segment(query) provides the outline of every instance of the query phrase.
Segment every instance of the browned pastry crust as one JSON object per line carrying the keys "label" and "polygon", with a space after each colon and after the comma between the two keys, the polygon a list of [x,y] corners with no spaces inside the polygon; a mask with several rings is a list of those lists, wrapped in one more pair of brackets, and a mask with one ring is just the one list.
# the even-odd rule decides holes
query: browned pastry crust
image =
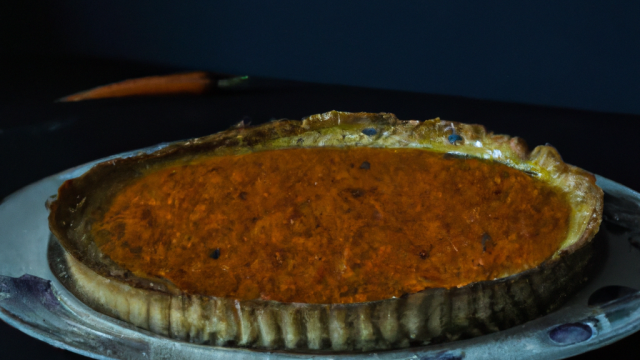
{"label": "browned pastry crust", "polygon": [[[603,193],[595,184],[595,177],[583,170],[564,163],[555,149],[549,146],[538,146],[530,153],[522,139],[486,133],[484,127],[438,120],[400,121],[392,114],[344,113],[334,111],[309,117],[302,121],[282,120],[255,127],[238,127],[213,135],[174,144],[155,153],[108,161],[97,165],[81,177],[65,182],[59,191],[58,198],[50,207],[50,228],[65,250],[66,275],[57,274],[76,296],[95,309],[148,330],[182,340],[204,343],[273,349],[303,350],[362,351],[394,348],[448,341],[490,333],[517,325],[553,311],[585,281],[585,270],[592,256],[592,240],[600,227]],[[135,276],[112,261],[100,251],[92,239],[90,229],[93,219],[104,212],[110,198],[145,169],[159,168],[168,162],[185,163],[201,157],[240,154],[266,150],[318,146],[336,147],[359,146],[394,148],[415,148],[494,160],[529,173],[565,193],[572,209],[567,238],[553,256],[538,267],[515,274],[501,274],[498,279],[473,283],[462,287],[429,289],[400,298],[353,304],[306,304],[256,300],[245,301],[186,294],[169,282],[158,278]],[[377,135],[372,137],[361,133],[364,128],[374,128]]]}

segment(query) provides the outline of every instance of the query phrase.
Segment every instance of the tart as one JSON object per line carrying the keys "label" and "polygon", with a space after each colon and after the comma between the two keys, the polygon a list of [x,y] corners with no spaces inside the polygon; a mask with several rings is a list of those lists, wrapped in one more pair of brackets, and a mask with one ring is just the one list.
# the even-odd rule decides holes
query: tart
{"label": "tart", "polygon": [[516,326],[556,310],[587,281],[594,254],[592,241],[601,222],[603,195],[591,173],[564,163],[553,146],[539,146],[530,152],[521,138],[486,133],[484,127],[439,120],[399,121],[393,114],[347,113],[334,111],[297,121],[281,120],[254,127],[238,126],[224,132],[174,144],[153,153],[102,162],[78,178],[64,182],[50,208],[49,225],[56,239],[49,250],[59,262],[53,271],[72,293],[95,310],[158,334],[194,343],[295,351],[369,351],[427,345],[482,335]]}

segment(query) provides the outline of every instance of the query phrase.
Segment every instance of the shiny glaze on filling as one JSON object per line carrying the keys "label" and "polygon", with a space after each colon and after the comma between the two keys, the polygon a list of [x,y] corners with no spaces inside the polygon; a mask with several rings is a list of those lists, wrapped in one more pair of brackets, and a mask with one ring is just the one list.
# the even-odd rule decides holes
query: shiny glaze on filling
{"label": "shiny glaze on filling", "polygon": [[104,217],[92,225],[92,233],[101,251],[121,266],[140,276],[165,278],[187,293],[247,300],[258,299],[306,303],[352,303],[385,299],[436,287],[449,288],[517,273],[536,266],[552,256],[566,236],[571,209],[563,195],[532,176],[500,163],[472,158],[460,158],[418,149],[334,148],[300,148],[200,159],[186,165],[171,165],[150,171],[117,193]]}

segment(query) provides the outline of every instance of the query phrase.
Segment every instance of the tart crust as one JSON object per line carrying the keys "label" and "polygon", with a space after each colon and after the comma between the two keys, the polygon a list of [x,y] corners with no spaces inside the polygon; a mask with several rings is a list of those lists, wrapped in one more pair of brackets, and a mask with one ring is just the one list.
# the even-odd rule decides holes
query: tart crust
{"label": "tart crust", "polygon": [[[333,112],[311,116],[301,121],[281,120],[254,127],[239,126],[210,136],[176,143],[154,153],[100,163],[79,178],[69,180],[60,187],[57,200],[50,204],[49,227],[64,250],[54,243],[51,252],[60,255],[63,270],[52,265],[55,274],[78,298],[96,310],[153,332],[181,340],[217,345],[293,350],[350,351],[382,350],[442,342],[482,335],[515,326],[555,310],[587,280],[589,263],[593,255],[593,239],[600,225],[604,194],[595,184],[595,177],[586,171],[564,163],[556,150],[549,146],[539,146],[530,152],[521,138],[486,133],[484,127],[439,120],[401,121],[391,114]],[[91,237],[90,226],[97,213],[104,212],[105,203],[144,169],[159,167],[168,162],[188,162],[203,156],[221,156],[287,148],[320,146],[337,147],[363,146],[391,148],[415,148],[494,160],[528,173],[565,193],[572,209],[567,237],[552,257],[535,268],[513,274],[502,274],[497,280],[477,282],[462,287],[428,289],[399,298],[353,304],[308,304],[255,300],[242,301],[183,293],[170,282],[158,278],[134,276],[101,253]],[[364,134],[363,129],[375,128],[375,136]]]}

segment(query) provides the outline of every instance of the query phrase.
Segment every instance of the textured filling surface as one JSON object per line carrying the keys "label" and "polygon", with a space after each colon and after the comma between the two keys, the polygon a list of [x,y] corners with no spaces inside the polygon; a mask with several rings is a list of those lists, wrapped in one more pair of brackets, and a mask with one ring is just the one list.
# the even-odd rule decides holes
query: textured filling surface
{"label": "textured filling surface", "polygon": [[101,251],[121,266],[139,276],[165,278],[187,293],[247,300],[260,298],[286,302],[315,303],[352,303],[385,299],[436,287],[449,288],[517,273],[536,266],[553,255],[567,234],[571,208],[561,193],[523,172],[499,163],[472,158],[461,158],[415,149],[335,148],[300,148],[201,159],[186,165],[171,165],[150,171],[129,184],[116,194],[103,218],[94,223],[91,231]]}

